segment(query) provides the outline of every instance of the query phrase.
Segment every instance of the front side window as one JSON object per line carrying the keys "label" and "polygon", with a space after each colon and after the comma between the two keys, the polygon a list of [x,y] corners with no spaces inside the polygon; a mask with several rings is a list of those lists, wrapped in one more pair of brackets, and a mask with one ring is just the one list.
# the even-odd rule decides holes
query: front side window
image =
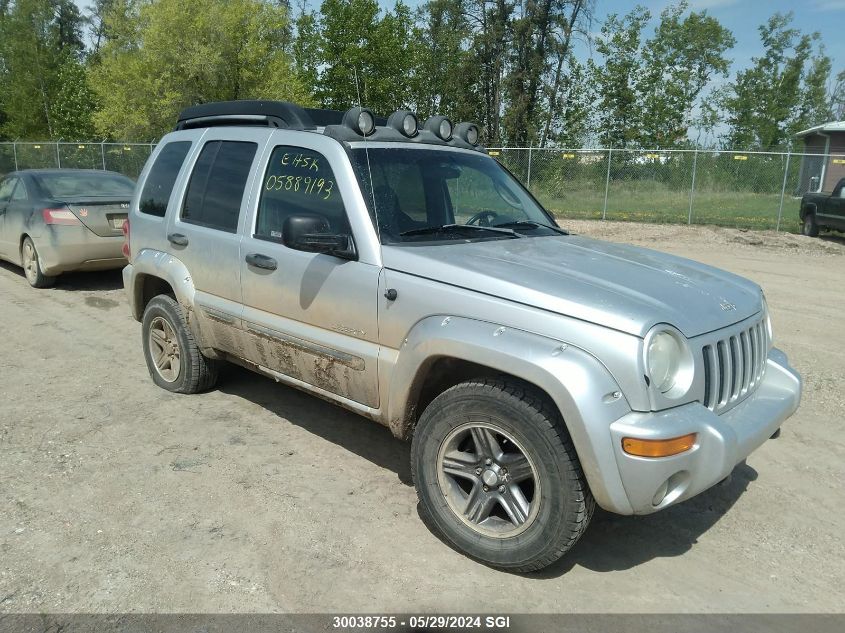
{"label": "front side window", "polygon": [[516,237],[539,237],[564,233],[517,180],[496,161],[482,154],[425,148],[391,147],[361,148],[352,149],[354,164],[363,188],[364,197],[377,223],[381,240],[385,244],[431,242],[480,239],[506,239]]}
{"label": "front side window", "polygon": [[159,217],[165,216],[169,199],[176,180],[183,163],[191,147],[191,142],[187,141],[170,142],[162,148],[146,179],[140,198],[139,209],[142,213]]}
{"label": "front side window", "polygon": [[290,146],[278,146],[273,151],[264,176],[254,236],[258,238],[281,242],[285,220],[292,215],[317,215],[324,219],[333,234],[349,234],[350,230],[346,213],[334,174],[325,157],[316,151]]}
{"label": "front side window", "polygon": [[180,218],[186,222],[232,233],[236,232],[243,197],[257,147],[257,143],[233,141],[209,141],[203,148],[198,158],[189,182]]}

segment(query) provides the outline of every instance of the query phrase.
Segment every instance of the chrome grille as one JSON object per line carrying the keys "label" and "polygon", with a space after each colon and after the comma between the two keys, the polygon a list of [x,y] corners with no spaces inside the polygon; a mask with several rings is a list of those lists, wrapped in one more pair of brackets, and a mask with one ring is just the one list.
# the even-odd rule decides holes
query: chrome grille
{"label": "chrome grille", "polygon": [[705,385],[704,398],[704,406],[718,413],[733,406],[755,390],[764,376],[769,345],[765,322],[760,321],[749,328],[735,333],[706,345],[702,347]]}

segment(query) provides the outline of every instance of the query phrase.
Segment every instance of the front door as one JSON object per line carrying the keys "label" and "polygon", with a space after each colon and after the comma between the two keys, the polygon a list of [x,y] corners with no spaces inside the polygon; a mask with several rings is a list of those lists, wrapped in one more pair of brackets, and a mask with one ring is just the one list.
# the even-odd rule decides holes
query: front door
{"label": "front door", "polygon": [[819,218],[822,224],[841,230],[845,230],[845,179],[841,179],[837,184],[831,196],[826,202],[824,210],[823,217]]}
{"label": "front door", "polygon": [[284,220],[293,215],[320,215],[335,233],[353,234],[346,211],[350,207],[351,184],[339,185],[334,176],[345,166],[338,164],[344,158],[335,155],[331,159],[319,151],[292,145],[277,145],[267,150],[269,157],[259,187],[258,201],[242,244],[241,277],[244,308],[242,317],[249,360],[324,391],[372,408],[378,408],[378,366],[377,296],[380,267],[374,264],[287,248],[282,242]]}
{"label": "front door", "polygon": [[243,355],[240,332],[241,301],[240,280],[240,253],[241,229],[249,202],[250,186],[266,135],[259,130],[233,130],[221,128],[205,135],[193,156],[193,166],[176,212],[170,214],[167,236],[172,254],[182,261],[190,272],[195,290],[194,313],[188,318],[196,318],[206,346],[239,356]]}

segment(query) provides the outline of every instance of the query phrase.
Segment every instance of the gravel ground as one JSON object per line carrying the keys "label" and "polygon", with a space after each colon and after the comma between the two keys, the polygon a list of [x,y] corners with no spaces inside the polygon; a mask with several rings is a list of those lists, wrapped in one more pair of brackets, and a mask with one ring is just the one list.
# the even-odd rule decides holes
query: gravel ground
{"label": "gravel ground", "polygon": [[845,610],[845,512],[845,445],[838,431],[844,417],[845,352],[833,332],[842,327],[845,310],[845,240],[726,229],[564,221],[575,232],[652,247],[713,264],[750,277],[765,288],[773,314],[775,337],[806,381],[804,403],[777,440],[765,444],[723,484],[683,504],[649,517],[619,517],[599,512],[581,543],[556,566],[535,575],[506,574],[474,563],[443,544],[421,522],[408,472],[409,446],[392,438],[386,429],[326,403],[235,367],[228,369],[218,389],[200,396],[174,396],[153,386],[141,356],[140,327],[128,314],[118,272],[65,276],[54,290],[32,291],[16,267],[0,265],[0,391],[0,612],[386,612],[840,612]]}

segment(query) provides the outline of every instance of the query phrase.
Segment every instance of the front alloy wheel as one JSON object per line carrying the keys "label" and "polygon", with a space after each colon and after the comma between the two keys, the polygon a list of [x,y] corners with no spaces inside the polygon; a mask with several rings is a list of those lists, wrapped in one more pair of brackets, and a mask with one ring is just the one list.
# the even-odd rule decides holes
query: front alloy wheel
{"label": "front alloy wheel", "polygon": [[479,561],[498,568],[522,572],[540,569],[559,559],[575,544],[588,525],[595,505],[570,438],[557,410],[546,396],[529,385],[509,378],[487,378],[460,383],[440,394],[424,410],[414,431],[411,460],[412,472],[420,503],[420,513],[428,525],[456,548]]}
{"label": "front alloy wheel", "polygon": [[502,429],[483,423],[469,423],[454,430],[445,438],[438,455],[439,486],[450,508],[464,523],[477,532],[495,538],[515,537],[529,527],[537,517],[540,501],[540,492],[536,470],[530,459],[516,441]]}

